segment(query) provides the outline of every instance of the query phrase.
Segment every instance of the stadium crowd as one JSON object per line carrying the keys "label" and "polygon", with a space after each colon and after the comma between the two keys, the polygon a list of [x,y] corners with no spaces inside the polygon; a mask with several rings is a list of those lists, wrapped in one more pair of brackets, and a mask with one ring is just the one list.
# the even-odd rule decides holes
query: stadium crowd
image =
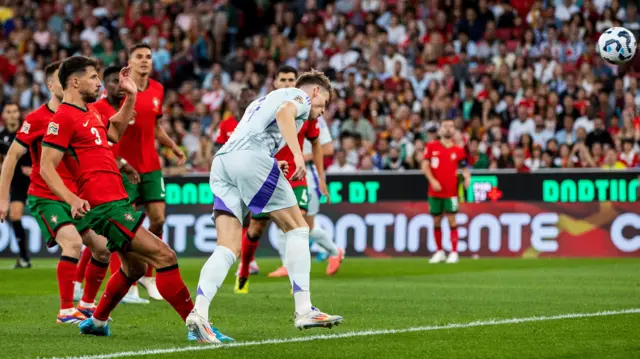
{"label": "stadium crowd", "polygon": [[126,64],[126,48],[141,40],[153,48],[154,77],[165,85],[163,126],[190,158],[186,166],[176,167],[172,151],[159,147],[166,175],[210,170],[217,127],[223,119],[238,115],[236,97],[243,87],[251,87],[261,96],[269,92],[276,70],[285,64],[303,72],[313,67],[328,74],[338,94],[324,116],[335,139],[336,157],[327,159],[328,173],[360,171],[420,169],[425,143],[436,138],[439,120],[452,117],[461,134],[456,140],[466,148],[473,168],[514,168],[522,173],[544,168],[598,167],[613,169],[639,166],[640,143],[640,96],[638,56],[628,66],[609,66],[595,53],[598,35],[610,26],[625,26],[639,36],[640,16],[636,2],[628,0],[475,0],[390,0],[284,1],[248,0],[178,1],[122,0],[2,0],[0,10],[0,104],[18,103],[25,114],[43,103],[47,97],[43,70],[47,63],[77,54],[98,58],[104,66]]}

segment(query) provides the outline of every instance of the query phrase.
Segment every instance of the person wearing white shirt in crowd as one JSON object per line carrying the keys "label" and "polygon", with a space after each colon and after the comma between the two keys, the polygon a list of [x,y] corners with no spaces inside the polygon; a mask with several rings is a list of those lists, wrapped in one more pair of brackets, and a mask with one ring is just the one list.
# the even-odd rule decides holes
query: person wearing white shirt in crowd
{"label": "person wearing white shirt in crowd", "polygon": [[414,68],[413,75],[408,78],[412,86],[417,99],[421,101],[424,97],[425,92],[429,85],[430,79],[425,73],[423,65],[418,65]]}
{"label": "person wearing white shirt in crowd", "polygon": [[564,0],[562,4],[557,5],[555,9],[555,19],[559,21],[565,22],[569,20],[573,14],[577,13],[580,11],[579,7],[575,5],[574,0]]}
{"label": "person wearing white shirt in crowd", "polygon": [[546,149],[546,145],[549,140],[554,138],[555,136],[554,130],[547,127],[541,115],[536,115],[534,121],[535,125],[535,129],[532,137],[534,144],[539,145],[542,149]]}
{"label": "person wearing white shirt in crowd", "polygon": [[356,63],[360,56],[358,52],[350,49],[347,40],[341,40],[339,43],[339,52],[333,55],[329,61],[329,65],[336,71],[344,71],[348,67]]}
{"label": "person wearing white shirt in crowd", "polygon": [[356,172],[356,167],[346,162],[346,156],[344,150],[337,150],[335,156],[335,158],[332,164],[328,167],[326,172],[330,174],[341,173],[347,173]]}
{"label": "person wearing white shirt in crowd", "polygon": [[385,68],[385,75],[389,76],[395,73],[394,69],[396,62],[400,62],[401,66],[400,76],[404,78],[408,78],[408,66],[406,58],[400,54],[396,52],[396,47],[387,43],[386,48],[386,53],[383,59]]}
{"label": "person wearing white shirt in crowd", "polygon": [[508,142],[511,144],[516,144],[519,140],[522,134],[528,133],[529,135],[533,136],[535,129],[535,124],[534,120],[529,117],[528,110],[529,109],[525,106],[522,105],[518,107],[518,118],[513,120],[510,125],[509,129],[508,138]]}
{"label": "person wearing white shirt in crowd", "polygon": [[406,36],[406,27],[399,22],[399,18],[397,14],[392,14],[389,26],[386,28],[388,35],[388,40],[390,44],[396,45],[403,41]]}

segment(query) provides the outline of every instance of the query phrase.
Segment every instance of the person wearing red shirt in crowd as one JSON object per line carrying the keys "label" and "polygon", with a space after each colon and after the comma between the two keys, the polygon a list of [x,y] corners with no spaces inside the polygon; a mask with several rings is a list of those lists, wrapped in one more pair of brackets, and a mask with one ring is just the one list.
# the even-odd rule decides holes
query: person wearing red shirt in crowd
{"label": "person wearing red shirt in crowd", "polygon": [[[100,94],[101,82],[97,72],[98,64],[95,60],[80,56],[72,56],[61,63],[59,70],[59,78],[64,92],[63,101],[47,126],[47,130],[42,141],[41,168],[42,177],[53,193],[69,205],[72,218],[84,218],[89,227],[95,229],[99,235],[108,236],[107,247],[112,252],[118,251],[123,264],[120,270],[109,279],[104,293],[92,316],[79,324],[81,334],[110,336],[109,315],[129,290],[130,285],[145,274],[147,263],[159,269],[157,285],[161,294],[184,320],[193,308],[192,298],[181,277],[175,252],[159,238],[142,226],[145,214],[134,210],[129,202],[116,161],[108,141],[117,142],[126,129],[136,102],[138,87],[131,76],[129,67],[121,72],[120,84],[128,93],[119,117],[110,119],[110,126],[105,126],[99,113],[95,109],[87,108],[87,104],[95,101]],[[64,163],[79,187],[77,195],[70,190],[56,170],[60,163]]]}
{"label": "person wearing red shirt in crowd", "polygon": [[[458,181],[457,170],[460,165],[465,167],[463,171],[465,186],[469,186],[470,174],[466,166],[466,155],[463,148],[455,145],[453,138],[455,134],[454,120],[448,119],[441,122],[439,141],[428,143],[426,147],[422,169],[429,183],[428,198],[430,214],[434,217],[434,234],[437,250],[431,259],[429,263],[438,263],[446,259],[446,263],[457,263],[458,259],[457,247],[458,241],[458,233],[455,219],[455,215],[458,211]],[[442,246],[442,238],[441,223],[443,214],[447,217],[450,227],[452,250],[447,259]]]}
{"label": "person wearing red shirt in crowd", "polygon": [[640,160],[637,153],[633,150],[633,139],[623,139],[622,144],[622,150],[619,156],[619,160],[625,163],[628,168],[636,167],[640,164]]}
{"label": "person wearing red shirt in crowd", "polygon": [[[161,146],[169,148],[177,158],[179,166],[186,162],[186,156],[180,148],[167,134],[157,120],[163,115],[162,104],[163,106],[164,88],[160,83],[150,78],[153,68],[152,51],[148,44],[140,43],[129,48],[129,65],[138,90],[135,108],[135,117],[128,127],[119,144],[120,148],[119,155],[139,173],[139,183],[131,183],[126,175],[121,176],[130,201],[134,205],[145,205],[146,211],[149,217],[149,230],[159,238],[163,238],[163,228],[165,220],[165,186],[158,153],[155,147],[156,138]],[[153,277],[153,267],[149,266],[148,271],[139,283],[148,291],[150,297],[157,300],[162,300]]]}
{"label": "person wearing red shirt in crowd", "polygon": [[[29,114],[23,123],[5,158],[0,176],[0,222],[7,217],[9,188],[18,159],[29,150],[32,162],[28,195],[28,201],[31,213],[38,223],[48,247],[59,245],[62,253],[56,269],[60,300],[60,310],[56,323],[76,325],[92,315],[95,309],[94,301],[106,272],[110,256],[105,238],[97,235],[85,221],[73,217],[72,209],[57,196],[46,184],[41,173],[41,154],[42,139],[49,130],[50,122],[63,98],[62,88],[58,79],[59,62],[53,62],[45,68],[45,78],[51,97],[48,102]],[[80,293],[78,308],[74,308],[74,278],[83,242],[92,252],[91,261],[86,270],[87,284],[83,293]],[[77,190],[75,180],[64,164],[52,168],[59,173],[59,181],[65,185],[73,195]]]}
{"label": "person wearing red shirt in crowd", "polygon": [[526,152],[524,148],[520,147],[516,147],[513,152],[513,159],[514,167],[517,173],[530,173],[531,171],[529,167],[525,164],[526,154]]}
{"label": "person wearing red shirt in crowd", "polygon": [[402,64],[399,60],[394,63],[394,75],[391,76],[384,80],[383,84],[385,91],[390,91],[396,93],[400,93],[404,88],[407,81],[406,79],[402,78],[401,74],[402,68]]}

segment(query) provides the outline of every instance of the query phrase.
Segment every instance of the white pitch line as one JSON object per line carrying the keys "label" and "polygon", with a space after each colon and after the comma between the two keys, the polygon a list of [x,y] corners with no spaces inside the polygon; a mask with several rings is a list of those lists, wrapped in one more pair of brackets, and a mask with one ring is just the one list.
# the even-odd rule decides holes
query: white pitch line
{"label": "white pitch line", "polygon": [[567,319],[596,317],[629,314],[636,314],[640,313],[640,307],[620,310],[610,311],[604,311],[589,313],[574,313],[549,316],[539,316],[519,318],[503,319],[492,319],[488,320],[463,323],[455,323],[443,325],[422,326],[398,329],[355,331],[336,334],[327,334],[298,337],[279,339],[271,339],[260,341],[256,341],[238,342],[230,344],[220,345],[196,345],[184,347],[177,347],[162,349],[153,349],[134,351],[118,352],[106,354],[66,357],[51,357],[46,359],[104,359],[139,356],[144,355],[158,355],[193,351],[212,350],[224,348],[229,348],[255,346],[275,344],[283,344],[314,341],[378,335],[430,331],[450,329],[460,329],[465,328],[534,322],[549,321]]}

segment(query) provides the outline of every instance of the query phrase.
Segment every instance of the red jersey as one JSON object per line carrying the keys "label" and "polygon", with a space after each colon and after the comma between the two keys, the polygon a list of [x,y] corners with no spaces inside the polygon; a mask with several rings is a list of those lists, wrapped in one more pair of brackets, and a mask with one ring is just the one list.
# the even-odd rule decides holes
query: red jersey
{"label": "red jersey", "polygon": [[[40,175],[40,164],[41,144],[48,125],[55,113],[45,104],[27,115],[20,130],[17,134],[15,140],[22,145],[28,148],[32,163],[32,172],[30,176],[30,185],[28,189],[28,194],[34,196],[58,201],[62,201],[49,188]],[[75,180],[67,168],[64,163],[60,163],[57,168],[58,173],[69,190],[76,194],[77,189]]]}
{"label": "red jersey", "polygon": [[92,207],[105,203],[129,198],[123,186],[121,175],[115,162],[115,158],[107,140],[107,129],[99,113],[93,108],[83,109],[71,104],[62,103],[48,125],[43,141],[43,145],[57,149],[65,153],[63,161],[76,180],[80,197],[88,201]]}
{"label": "red jersey", "polygon": [[466,155],[464,149],[458,146],[446,147],[439,141],[434,141],[427,144],[425,151],[424,159],[430,161],[430,168],[433,175],[440,184],[442,188],[439,192],[434,191],[430,185],[427,193],[430,197],[443,198],[458,197],[458,183],[457,172],[458,164],[465,159]]}
{"label": "red jersey", "polygon": [[[106,128],[108,129],[109,123],[110,118],[114,116],[118,111],[108,102],[106,98],[103,98],[87,106],[94,109],[101,115],[102,121]],[[109,142],[109,144],[114,155],[114,156],[118,156],[119,147],[120,147],[119,143],[113,143]]]}
{"label": "red jersey", "polygon": [[216,144],[221,145],[225,144],[229,139],[232,134],[235,130],[239,123],[234,116],[232,116],[222,121],[219,126],[218,129],[215,141]]}
{"label": "red jersey", "polygon": [[136,115],[132,123],[131,122],[119,142],[119,155],[127,161],[134,169],[140,173],[148,173],[162,169],[161,168],[159,157],[155,147],[155,132],[157,119],[162,116],[162,108],[164,92],[163,86],[155,80],[149,79],[149,83],[146,89],[138,92],[135,104],[135,108]]}
{"label": "red jersey", "polygon": [[[293,187],[303,186],[307,186],[306,177],[301,180],[296,181],[292,181],[291,178],[296,169],[293,155],[289,147],[285,145],[275,156],[276,160],[281,161],[287,161],[289,168],[289,173],[287,178]],[[301,147],[302,148],[305,138],[311,141],[315,140],[320,135],[320,131],[318,126],[317,119],[313,119],[304,122],[298,134],[298,140]]]}

